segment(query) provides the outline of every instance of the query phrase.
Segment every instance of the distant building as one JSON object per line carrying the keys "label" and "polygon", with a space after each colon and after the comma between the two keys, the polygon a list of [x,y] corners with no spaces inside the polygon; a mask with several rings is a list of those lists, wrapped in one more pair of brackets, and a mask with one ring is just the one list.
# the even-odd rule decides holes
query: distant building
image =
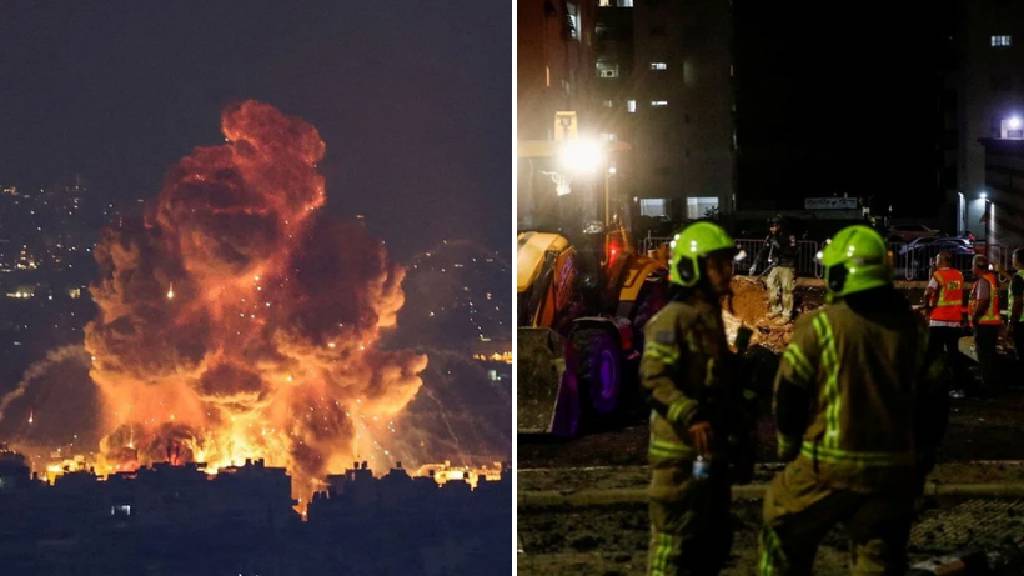
{"label": "distant building", "polygon": [[984,186],[985,194],[971,201],[971,214],[981,214],[972,224],[972,228],[978,228],[981,232],[976,235],[997,248],[989,255],[1005,264],[1009,264],[1009,254],[1014,248],[1024,247],[1024,138],[982,138],[980,144],[984,150],[984,160],[985,175]]}
{"label": "distant building", "polygon": [[735,208],[736,135],[733,117],[734,105],[732,46],[733,27],[731,3],[718,0],[695,0],[686,2],[637,2],[633,9],[633,89],[627,103],[635,124],[632,134],[632,190],[638,201],[635,210],[637,215],[651,218],[696,219],[718,211],[729,212]]}
{"label": "distant building", "polygon": [[[1021,196],[1020,190],[1010,196],[1009,179],[1014,169],[1009,167],[1020,146],[1008,141],[1024,140],[1024,3],[1001,0],[971,0],[964,3],[963,26],[965,30],[963,47],[960,150],[960,191],[963,195],[964,212],[962,226],[983,238],[985,229],[983,219],[985,203],[981,197],[986,191],[995,203],[995,218],[1008,211]],[[1010,229],[1003,227],[1002,231],[1010,234]],[[1001,228],[997,222],[995,228],[998,232]]]}

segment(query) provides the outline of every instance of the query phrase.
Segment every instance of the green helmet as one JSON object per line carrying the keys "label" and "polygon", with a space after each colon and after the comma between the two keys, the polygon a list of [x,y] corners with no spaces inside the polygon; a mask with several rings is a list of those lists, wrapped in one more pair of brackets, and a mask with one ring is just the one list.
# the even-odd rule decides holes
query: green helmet
{"label": "green helmet", "polygon": [[671,243],[671,252],[669,278],[670,282],[689,287],[695,285],[699,282],[701,273],[698,259],[706,257],[711,253],[725,250],[734,251],[736,246],[734,241],[723,228],[709,222],[701,221],[692,224],[676,235]]}
{"label": "green helmet", "polygon": [[893,271],[885,242],[879,234],[867,226],[855,225],[841,229],[822,251],[822,262],[824,266],[826,285],[833,296],[842,296],[891,284]]}

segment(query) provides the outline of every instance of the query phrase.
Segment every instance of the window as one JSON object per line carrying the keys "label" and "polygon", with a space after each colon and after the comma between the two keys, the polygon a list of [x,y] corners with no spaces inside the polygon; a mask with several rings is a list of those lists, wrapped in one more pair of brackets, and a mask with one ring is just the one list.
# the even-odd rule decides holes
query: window
{"label": "window", "polygon": [[668,200],[663,198],[649,198],[645,199],[640,199],[640,215],[645,217],[668,218]]}
{"label": "window", "polygon": [[1024,119],[1018,115],[1012,115],[1001,120],[1000,125],[1000,137],[1003,139],[1018,140],[1024,139]]}
{"label": "window", "polygon": [[633,7],[633,0],[619,0],[619,7]]}
{"label": "window", "polygon": [[650,62],[649,66],[651,70],[662,71],[668,69],[668,65],[666,62],[658,61]]}
{"label": "window", "polygon": [[614,133],[601,133],[600,135],[600,139],[604,141],[611,142],[615,141],[616,139],[616,134]]}
{"label": "window", "polygon": [[633,113],[637,111],[637,101],[632,99],[628,100],[627,99],[626,107],[628,112],[629,112]]}
{"label": "window", "polygon": [[718,209],[718,197],[687,197],[687,218],[691,220],[699,219],[709,215],[712,212]]}
{"label": "window", "polygon": [[652,100],[649,104],[653,107],[663,107],[668,105],[668,101],[666,100]]}
{"label": "window", "polygon": [[613,64],[601,63],[597,64],[599,78],[617,78],[619,74],[619,69],[618,65]]}
{"label": "window", "polygon": [[991,38],[991,47],[1008,47],[1012,46],[1012,35],[992,35]]}
{"label": "window", "polygon": [[578,5],[567,1],[566,6],[567,24],[569,28],[569,34],[571,39],[579,40],[581,32],[581,18]]}
{"label": "window", "polygon": [[609,108],[613,108],[614,106],[614,101],[612,100],[604,100],[603,102],[603,106]]}

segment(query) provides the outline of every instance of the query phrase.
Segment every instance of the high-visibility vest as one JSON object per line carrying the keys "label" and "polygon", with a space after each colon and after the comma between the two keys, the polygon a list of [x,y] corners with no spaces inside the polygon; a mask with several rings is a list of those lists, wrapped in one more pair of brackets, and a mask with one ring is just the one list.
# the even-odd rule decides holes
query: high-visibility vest
{"label": "high-visibility vest", "polygon": [[[1012,315],[1014,303],[1014,297],[1011,284],[1011,288],[1008,292],[1008,313]],[[1024,307],[1022,307],[1021,313],[1019,317],[1015,319],[1011,317],[1010,320],[1015,321],[1024,322]],[[1017,271],[1015,275],[1021,279],[1021,281],[1024,281],[1024,269]]]}
{"label": "high-visibility vest", "polygon": [[930,320],[960,322],[963,309],[963,275],[959,270],[948,268],[940,268],[933,275],[939,286],[937,303],[930,313]]}
{"label": "high-visibility vest", "polygon": [[[993,325],[998,326],[1002,324],[999,315],[998,285],[994,274],[989,272],[985,272],[980,275],[979,282],[983,279],[989,283],[990,289],[990,297],[988,306],[978,323],[980,325]],[[970,308],[971,313],[972,320],[976,311],[977,301],[972,299]]]}

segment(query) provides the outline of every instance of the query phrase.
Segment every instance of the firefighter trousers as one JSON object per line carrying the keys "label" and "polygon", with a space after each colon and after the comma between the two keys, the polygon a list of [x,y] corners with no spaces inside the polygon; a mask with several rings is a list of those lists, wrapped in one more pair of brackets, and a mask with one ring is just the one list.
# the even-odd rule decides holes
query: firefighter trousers
{"label": "firefighter trousers", "polygon": [[774,266],[768,275],[767,280],[769,295],[770,312],[788,319],[792,318],[794,305],[793,296],[795,285],[794,267],[785,266]]}
{"label": "firefighter trousers", "polygon": [[764,521],[759,538],[759,575],[809,575],[813,573],[813,563],[820,541],[835,524],[843,522],[848,532],[851,574],[903,575],[906,569],[906,550],[912,520],[914,496],[912,492],[880,494],[833,489],[820,483],[811,463],[799,457],[774,479],[765,496],[764,505]]}
{"label": "firefighter trousers", "polygon": [[692,460],[651,459],[652,480],[649,490],[649,515],[651,526],[651,536],[648,558],[648,576],[714,575],[719,573],[729,556],[732,542],[732,529],[730,512],[731,490],[727,479],[725,462],[714,462],[710,477],[703,479],[692,479]]}

